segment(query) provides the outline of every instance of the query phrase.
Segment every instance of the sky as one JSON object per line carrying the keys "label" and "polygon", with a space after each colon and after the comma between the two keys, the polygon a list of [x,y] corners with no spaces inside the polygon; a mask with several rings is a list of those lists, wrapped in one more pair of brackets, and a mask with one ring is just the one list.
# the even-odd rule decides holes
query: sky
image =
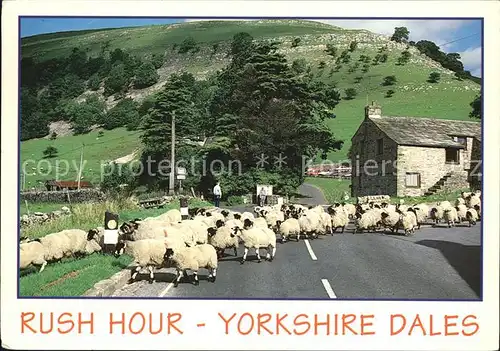
{"label": "sky", "polygon": [[[408,28],[410,32],[410,40],[416,41],[421,40],[429,40],[434,42],[445,52],[458,52],[461,56],[461,60],[466,70],[470,71],[475,76],[481,77],[481,47],[482,43],[481,32],[481,22],[477,20],[387,20],[361,20],[317,20],[317,21],[334,25],[345,28],[360,29],[366,29],[379,34],[391,35],[396,27],[403,26]],[[148,18],[107,18],[92,17],[87,18],[21,18],[21,38],[38,34],[66,31],[89,29],[111,28],[175,23],[198,20],[183,19]]]}

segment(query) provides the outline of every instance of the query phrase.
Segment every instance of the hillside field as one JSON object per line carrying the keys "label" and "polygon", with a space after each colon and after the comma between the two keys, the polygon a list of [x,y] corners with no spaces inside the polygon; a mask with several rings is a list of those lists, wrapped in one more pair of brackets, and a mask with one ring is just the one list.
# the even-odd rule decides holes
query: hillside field
{"label": "hillside field", "polygon": [[[191,22],[182,24],[47,34],[22,39],[22,57],[36,56],[38,60],[67,56],[73,47],[88,48],[90,56],[97,54],[105,42],[111,49],[118,48],[143,56],[159,53],[165,54],[165,63],[157,71],[161,79],[153,86],[140,90],[132,89],[126,94],[138,101],[161,88],[169,74],[183,68],[201,79],[227,64],[226,54],[230,41],[234,34],[245,31],[256,39],[279,40],[281,52],[285,54],[290,63],[297,59],[305,59],[320,80],[335,82],[343,98],[334,110],[336,118],[328,121],[329,126],[344,143],[340,151],[330,153],[327,158],[333,162],[346,160],[351,138],[364,117],[364,105],[373,100],[381,104],[383,115],[427,117],[466,120],[471,109],[469,104],[480,91],[480,85],[470,80],[457,80],[453,73],[421,53],[414,46],[407,49],[412,54],[407,64],[397,65],[398,58],[408,46],[393,42],[386,37],[363,30],[348,30],[316,22],[295,20],[263,20],[259,21],[218,21]],[[83,174],[85,180],[98,181],[101,162],[125,156],[140,148],[139,132],[127,132],[123,127],[106,132],[97,140],[97,131],[77,136],[61,136],[53,141],[46,139],[32,139],[21,143],[21,161],[43,159],[42,151],[51,144],[59,150],[59,156],[50,160],[53,165],[58,158],[79,163],[81,143],[85,143],[84,157],[87,162]],[[357,47],[350,55],[350,62],[338,65],[325,51],[326,44],[330,43],[336,46],[339,52],[347,48],[352,41],[357,41]],[[180,54],[172,49],[173,44],[179,44],[188,36],[194,38],[201,48],[197,53]],[[367,72],[361,71],[364,63],[359,61],[362,55],[373,57],[385,46],[388,60],[377,64],[370,63]],[[28,168],[25,187],[30,187],[45,179],[54,178],[55,174],[43,175],[31,173]],[[344,98],[346,88],[356,88],[357,94],[351,101]],[[382,85],[384,77],[392,75],[396,76],[397,82],[391,86]],[[442,78],[436,83],[427,82],[430,72],[439,72]],[[77,176],[77,168],[73,167],[62,179],[74,180]],[[301,38],[298,46],[291,48],[293,38]],[[216,54],[211,51],[215,43],[221,44]],[[106,101],[110,107],[117,103],[110,97]],[[385,97],[388,90],[394,90],[393,97]]]}

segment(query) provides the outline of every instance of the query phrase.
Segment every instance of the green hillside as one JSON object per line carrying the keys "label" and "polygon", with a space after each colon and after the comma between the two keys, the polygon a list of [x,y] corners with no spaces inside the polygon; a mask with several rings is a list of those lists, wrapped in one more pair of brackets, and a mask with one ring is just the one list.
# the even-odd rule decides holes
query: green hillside
{"label": "green hillside", "polygon": [[[345,142],[342,150],[330,153],[327,157],[333,161],[346,160],[351,137],[363,119],[364,107],[368,101],[375,100],[381,104],[384,115],[417,116],[450,119],[469,119],[470,103],[480,91],[480,85],[470,80],[458,80],[452,71],[445,69],[438,63],[421,53],[416,47],[391,41],[386,37],[362,30],[348,30],[312,21],[290,20],[264,20],[260,21],[207,21],[168,25],[46,34],[22,39],[22,58],[33,57],[38,63],[50,59],[67,57],[75,47],[87,50],[89,56],[98,55],[104,46],[111,50],[118,48],[142,57],[157,54],[164,54],[164,64],[158,69],[159,81],[146,89],[129,89],[126,95],[140,102],[147,96],[159,90],[169,75],[182,68],[192,73],[199,79],[203,79],[228,63],[227,54],[231,38],[238,32],[247,32],[256,39],[276,40],[280,42],[280,49],[290,62],[303,58],[320,80],[335,83],[343,98],[335,108],[336,118],[327,122],[336,135]],[[112,160],[129,154],[140,147],[139,132],[119,128],[105,132],[97,141],[97,130],[85,135],[60,135],[54,141],[44,138],[23,141],[21,147],[21,160],[42,158],[46,147],[53,144],[58,150],[60,158],[79,159],[80,153],[79,146],[85,142],[85,157],[88,162],[84,172],[84,178],[95,181],[101,160]],[[181,54],[177,49],[189,36],[195,40],[197,49]],[[353,41],[357,43],[356,49],[348,53],[350,58],[336,62],[341,53],[348,48]],[[31,186],[41,180],[52,176],[28,175],[27,181]],[[382,85],[385,76],[396,76],[396,84],[389,86]],[[427,81],[431,72],[440,72],[440,80],[434,84]],[[325,50],[329,43],[337,48],[337,55],[333,59]],[[406,49],[411,54],[406,64],[398,64],[398,60]],[[108,109],[115,105],[120,98],[106,97],[106,105]],[[344,99],[347,88],[354,88],[357,94],[351,99]],[[385,53],[387,58],[384,62],[374,62],[375,57]],[[76,170],[72,170],[65,178],[76,179]],[[391,97],[385,97],[389,90],[395,91]],[[298,45],[293,47],[292,42],[300,38]],[[96,93],[103,95],[102,87]],[[82,100],[88,91],[77,99]]]}

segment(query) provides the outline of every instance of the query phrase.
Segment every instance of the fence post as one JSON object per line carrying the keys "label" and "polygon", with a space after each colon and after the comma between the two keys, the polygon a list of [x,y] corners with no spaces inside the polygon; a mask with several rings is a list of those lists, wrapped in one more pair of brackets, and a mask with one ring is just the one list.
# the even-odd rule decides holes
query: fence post
{"label": "fence post", "polygon": [[189,218],[189,214],[188,210],[189,210],[188,202],[188,198],[186,197],[181,197],[179,198],[180,204],[180,208],[181,218],[182,220],[186,220]]}
{"label": "fence post", "polygon": [[119,215],[106,211],[104,221],[104,241],[103,254],[112,254],[116,245],[118,242],[118,223]]}

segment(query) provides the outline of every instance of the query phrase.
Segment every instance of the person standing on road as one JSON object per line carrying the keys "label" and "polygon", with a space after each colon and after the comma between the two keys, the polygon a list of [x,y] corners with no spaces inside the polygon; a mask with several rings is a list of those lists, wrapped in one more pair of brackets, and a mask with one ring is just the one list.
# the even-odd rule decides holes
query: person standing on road
{"label": "person standing on road", "polygon": [[220,182],[217,182],[213,189],[214,201],[214,206],[218,208],[220,204],[220,199],[222,195],[221,187],[220,186]]}
{"label": "person standing on road", "polygon": [[266,191],[264,187],[262,187],[259,194],[259,203],[261,207],[263,207],[265,203],[266,197]]}

